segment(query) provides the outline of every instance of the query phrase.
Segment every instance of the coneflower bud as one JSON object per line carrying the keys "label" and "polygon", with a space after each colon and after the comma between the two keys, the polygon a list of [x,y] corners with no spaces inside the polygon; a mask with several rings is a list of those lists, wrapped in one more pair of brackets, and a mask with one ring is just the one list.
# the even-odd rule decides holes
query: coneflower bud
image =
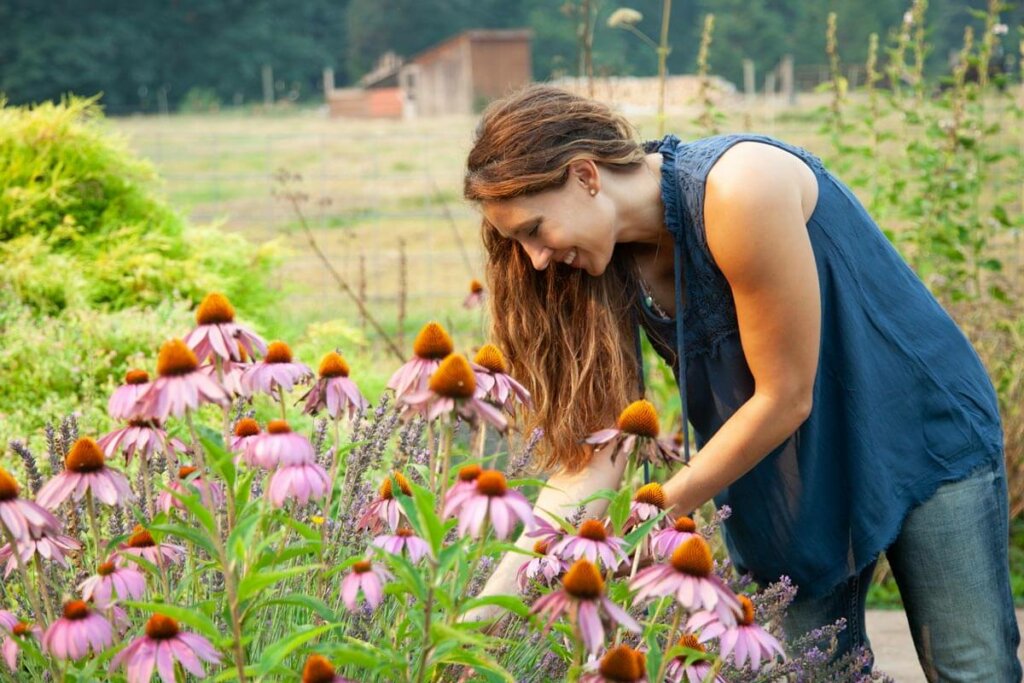
{"label": "coneflower bud", "polygon": [[0,467],[0,501],[12,500],[18,497],[20,491],[20,487],[14,478],[4,469]]}
{"label": "coneflower bud", "polygon": [[406,538],[414,536],[414,532],[409,526],[403,526],[398,528],[395,532],[397,536]]}
{"label": "coneflower bud", "polygon": [[660,509],[664,509],[665,505],[665,496],[662,488],[657,482],[653,482],[640,487],[633,498],[637,502],[652,505]]}
{"label": "coneflower bud", "polygon": [[484,288],[482,284],[476,279],[472,279],[470,283],[469,289],[471,294],[479,294],[483,292]]}
{"label": "coneflower bud", "polygon": [[533,552],[541,555],[545,555],[548,553],[549,545],[547,541],[543,540],[539,540],[534,543]]}
{"label": "coneflower bud", "polygon": [[319,366],[319,374],[320,378],[348,377],[350,372],[349,366],[340,354],[332,351],[324,355]]}
{"label": "coneflower bud", "polygon": [[566,573],[562,580],[565,591],[571,596],[581,599],[595,599],[603,593],[604,587],[604,582],[596,566],[588,560],[581,558],[574,563]]}
{"label": "coneflower bud", "polygon": [[697,535],[689,538],[677,547],[673,552],[670,559],[670,563],[678,572],[700,577],[710,576],[713,570],[713,561],[710,548],[705,540]]}
{"label": "coneflower bud", "polygon": [[422,328],[415,339],[413,346],[414,354],[420,358],[436,360],[442,359],[452,353],[454,347],[451,338],[446,330],[436,322],[430,322]]}
{"label": "coneflower bud", "polygon": [[173,638],[178,635],[179,631],[178,623],[173,619],[161,614],[154,614],[148,621],[145,628],[145,632],[148,637],[155,640],[165,640]]}
{"label": "coneflower bud", "polygon": [[369,572],[372,568],[371,562],[367,560],[358,560],[353,566],[353,571],[360,574]]}
{"label": "coneflower bud", "polygon": [[150,532],[140,525],[136,525],[133,529],[133,533],[129,538],[127,542],[128,546],[134,548],[139,548],[152,547],[156,545],[155,541]]}
{"label": "coneflower bud", "polygon": [[305,663],[302,674],[301,683],[333,683],[336,676],[336,671],[329,661],[324,656],[313,654],[308,657]]}
{"label": "coneflower bud", "polygon": [[621,645],[608,651],[606,655],[601,659],[599,666],[599,672],[607,680],[625,683],[633,683],[646,675],[646,663],[643,654],[625,645]]}
{"label": "coneflower bud", "polygon": [[97,574],[100,576],[108,576],[113,573],[116,569],[115,563],[111,561],[107,561],[100,564],[97,569]]}
{"label": "coneflower bud", "polygon": [[686,532],[689,533],[696,533],[696,524],[692,518],[685,516],[676,517],[674,524],[675,531],[682,533]]}
{"label": "coneflower bud", "polygon": [[63,607],[63,617],[69,620],[79,620],[84,619],[88,616],[90,611],[87,603],[80,600],[73,600],[65,603]]}
{"label": "coneflower bud", "polygon": [[458,480],[465,482],[471,482],[476,480],[483,471],[480,465],[472,464],[473,465],[468,465],[461,468],[458,473]]}
{"label": "coneflower bud", "polygon": [[630,404],[619,416],[617,423],[618,427],[621,431],[643,437],[656,438],[660,430],[657,412],[652,404],[648,401],[641,399]]}
{"label": "coneflower bud", "polygon": [[[392,476],[398,483],[400,489],[404,495],[412,495],[412,490],[409,482],[400,472],[394,472]],[[385,500],[393,498],[392,481],[390,476],[384,480],[380,486],[379,491],[380,497]]]}
{"label": "coneflower bud", "polygon": [[454,399],[468,399],[472,397],[476,388],[476,382],[475,377],[467,360],[460,354],[452,354],[445,358],[430,378],[428,386],[432,391],[441,396]]}
{"label": "coneflower bud", "polygon": [[284,434],[289,433],[292,431],[286,420],[271,420],[267,425],[267,433],[272,434]]}
{"label": "coneflower bud", "polygon": [[266,355],[264,359],[264,363],[291,363],[293,359],[292,351],[288,345],[282,341],[273,341],[268,346]]}
{"label": "coneflower bud", "polygon": [[248,437],[257,435],[261,432],[258,423],[253,418],[241,418],[236,424],[234,430],[234,435],[237,437]]}
{"label": "coneflower bud", "polygon": [[233,306],[226,297],[219,293],[209,293],[200,304],[196,312],[196,320],[198,325],[209,325],[229,323],[234,321],[235,312]]}
{"label": "coneflower bud", "polygon": [[750,598],[745,595],[738,595],[737,597],[740,603],[742,610],[742,617],[739,621],[740,625],[747,626],[751,625],[754,621],[755,615],[755,608]]}
{"label": "coneflower bud", "polygon": [[485,470],[476,478],[476,488],[479,493],[489,497],[503,497],[507,490],[507,483],[505,477],[501,472],[494,470]]}
{"label": "coneflower bud", "polygon": [[183,480],[193,473],[197,471],[197,468],[193,466],[183,466],[179,468],[178,478]]}
{"label": "coneflower bud", "polygon": [[105,455],[95,440],[87,437],[77,439],[65,459],[65,468],[71,472],[82,473],[88,473],[100,470],[105,466]]}
{"label": "coneflower bud", "polygon": [[185,375],[197,370],[199,363],[195,354],[181,339],[172,339],[165,342],[161,347],[157,362],[157,374],[162,377],[168,377]]}
{"label": "coneflower bud", "polygon": [[19,622],[15,624],[11,631],[12,635],[18,637],[22,637],[28,635],[31,631],[30,625],[24,622]]}
{"label": "coneflower bud", "polygon": [[474,363],[483,367],[494,373],[499,373],[503,374],[507,373],[507,366],[503,353],[493,344],[484,344],[478,351],[474,358]]}
{"label": "coneflower bud", "polygon": [[605,525],[602,521],[595,519],[589,519],[582,522],[579,527],[577,533],[579,537],[585,538],[596,541],[605,541],[607,538],[607,530]]}
{"label": "coneflower bud", "polygon": [[126,372],[124,383],[130,385],[137,385],[149,382],[149,376],[146,371],[139,369],[131,369]]}

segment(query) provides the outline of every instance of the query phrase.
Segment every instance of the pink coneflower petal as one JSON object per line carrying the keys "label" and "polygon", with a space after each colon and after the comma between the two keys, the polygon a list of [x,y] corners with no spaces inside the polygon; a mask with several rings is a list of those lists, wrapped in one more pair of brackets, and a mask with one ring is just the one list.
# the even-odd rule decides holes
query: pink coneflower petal
{"label": "pink coneflower petal", "polygon": [[52,624],[46,631],[43,637],[42,644],[45,650],[58,659],[68,659],[77,660],[87,655],[90,651],[97,655],[113,643],[113,630],[109,622],[99,613],[91,611],[87,604],[81,601],[72,601],[65,604],[63,616]]}
{"label": "pink coneflower petal", "polygon": [[147,622],[144,635],[134,640],[111,660],[110,672],[124,665],[128,683],[149,683],[155,669],[165,683],[176,683],[175,663],[180,662],[184,669],[199,678],[206,677],[201,660],[214,664],[220,663],[221,657],[206,639],[195,634],[180,631],[178,623],[174,619],[155,613]]}
{"label": "pink coneflower petal", "polygon": [[268,493],[272,504],[276,507],[282,507],[288,499],[295,499],[298,504],[306,505],[311,498],[318,499],[323,497],[330,485],[329,477],[323,467],[316,463],[306,463],[304,464],[284,466],[278,469],[271,478]]}
{"label": "pink coneflower petal", "polygon": [[392,578],[391,574],[383,568],[367,560],[360,560],[354,564],[351,571],[345,577],[342,582],[342,601],[350,611],[356,610],[358,594],[361,590],[369,606],[374,609],[380,604],[383,596],[383,582]]}

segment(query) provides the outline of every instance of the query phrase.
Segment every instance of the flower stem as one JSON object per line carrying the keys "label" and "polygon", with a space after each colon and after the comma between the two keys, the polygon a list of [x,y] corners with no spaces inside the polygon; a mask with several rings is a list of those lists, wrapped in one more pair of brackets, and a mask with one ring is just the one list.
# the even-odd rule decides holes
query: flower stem
{"label": "flower stem", "polygon": [[37,554],[34,555],[34,562],[37,574],[39,594],[42,599],[42,603],[47,616],[48,623],[54,623],[54,614],[50,599],[50,593],[47,589],[45,575],[40,556]]}
{"label": "flower stem", "polygon": [[445,420],[442,425],[442,432],[440,438],[439,456],[442,471],[440,485],[440,492],[438,500],[443,502],[448,487],[451,449],[454,432],[454,426],[449,420]]}
{"label": "flower stem", "polygon": [[87,510],[92,534],[94,541],[94,559],[97,563],[101,561],[100,555],[101,553],[100,548],[101,542],[96,515],[95,505],[91,489],[86,489]]}
{"label": "flower stem", "polygon": [[[666,651],[671,648],[676,639],[683,612],[683,611],[678,605],[677,607],[669,633],[669,637],[665,649]],[[667,667],[669,660],[663,656],[656,676],[651,680],[659,681],[664,680],[664,673]]]}
{"label": "flower stem", "polygon": [[33,607],[36,623],[41,623],[45,615],[40,603],[38,594],[32,589],[25,564],[20,552],[17,542],[12,533],[4,523],[0,520],[0,525],[9,544],[21,575],[24,589]]}
{"label": "flower stem", "polygon": [[281,408],[281,418],[283,421],[287,421],[286,404],[283,387],[279,383],[277,387],[278,389],[279,401]]}

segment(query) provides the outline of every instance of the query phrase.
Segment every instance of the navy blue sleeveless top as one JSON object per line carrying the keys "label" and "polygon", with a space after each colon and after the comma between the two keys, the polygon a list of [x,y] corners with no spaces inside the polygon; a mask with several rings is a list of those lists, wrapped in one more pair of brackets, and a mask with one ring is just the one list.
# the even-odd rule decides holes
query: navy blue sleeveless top
{"label": "navy blue sleeveless top", "polygon": [[[715,496],[716,506],[729,505],[733,513],[724,526],[727,548],[736,567],[763,583],[787,574],[806,597],[820,596],[867,566],[894,541],[908,510],[928,499],[941,484],[961,479],[979,466],[1002,457],[1002,432],[995,393],[982,363],[967,339],[902,259],[853,194],[806,151],[765,136],[729,134],[683,143],[673,136],[646,144],[646,151],[662,154],[662,191],[666,225],[676,243],[676,319],[661,318],[641,300],[639,320],[658,353],[672,365],[698,448],[707,443],[727,419],[753,395],[754,383],[740,344],[735,307],[729,286],[708,248],[704,223],[704,187],[711,167],[732,145],[745,140],[766,143],[793,153],[813,170],[819,186],[818,202],[807,226],[817,268],[821,298],[821,341],[811,414],[800,428],[749,472]],[[679,357],[684,357],[685,382],[680,381]]]}

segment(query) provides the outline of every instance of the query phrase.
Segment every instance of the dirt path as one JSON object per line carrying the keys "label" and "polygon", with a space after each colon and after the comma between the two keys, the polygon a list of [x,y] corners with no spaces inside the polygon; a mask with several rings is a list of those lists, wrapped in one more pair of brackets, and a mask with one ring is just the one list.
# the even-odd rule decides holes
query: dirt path
{"label": "dirt path", "polygon": [[[902,610],[892,611],[869,610],[867,614],[867,629],[876,661],[876,668],[892,676],[897,683],[925,683],[925,678],[918,663],[905,614]],[[1024,625],[1024,610],[1018,609],[1017,614],[1018,624]],[[1019,658],[1024,662],[1024,645],[1018,651]]]}

